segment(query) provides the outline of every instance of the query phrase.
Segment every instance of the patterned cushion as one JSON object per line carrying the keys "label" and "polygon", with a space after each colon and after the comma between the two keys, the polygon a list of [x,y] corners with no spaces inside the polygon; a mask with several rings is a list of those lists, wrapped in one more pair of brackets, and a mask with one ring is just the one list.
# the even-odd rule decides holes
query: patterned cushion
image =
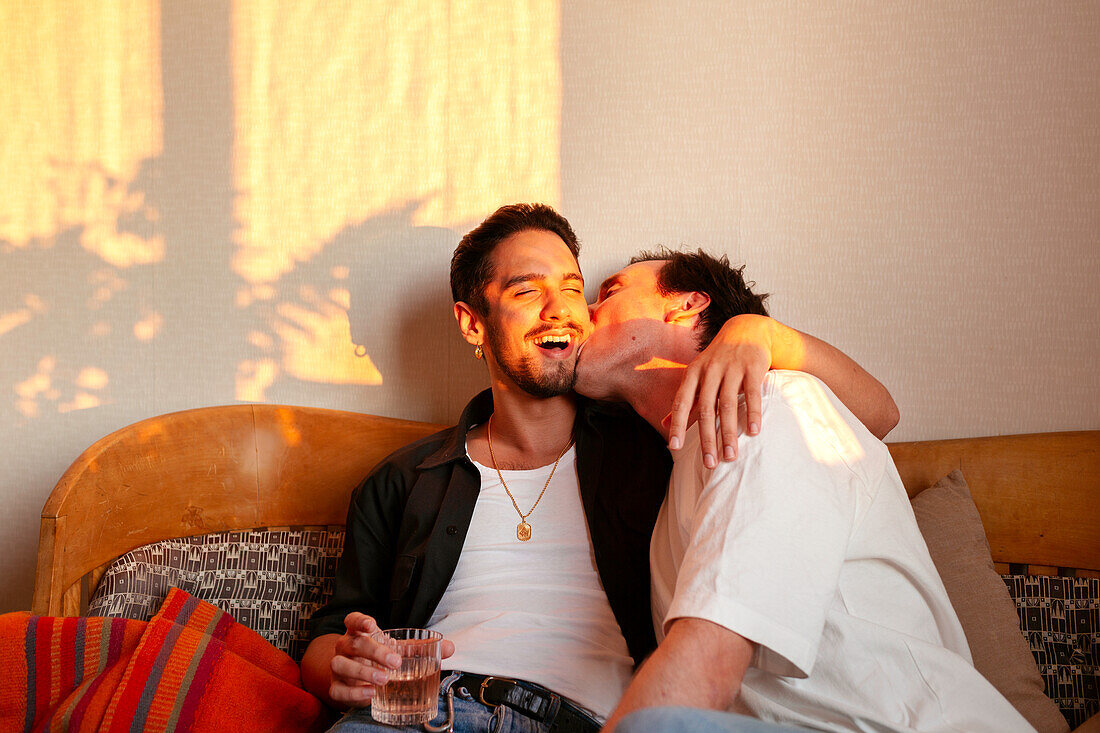
{"label": "patterned cushion", "polygon": [[111,563],[89,602],[88,615],[148,620],[153,617],[171,587],[177,587],[232,614],[236,620],[258,632],[264,638],[299,662],[308,644],[307,622],[312,613],[331,596],[336,565],[344,542],[343,527],[327,529],[293,529],[234,531],[158,542],[135,549]]}
{"label": "patterned cushion", "polygon": [[1027,638],[1045,684],[1047,695],[1057,702],[1072,728],[1077,728],[1100,709],[1100,579],[1023,575],[1005,575],[1004,580],[1017,607],[1022,629]]}

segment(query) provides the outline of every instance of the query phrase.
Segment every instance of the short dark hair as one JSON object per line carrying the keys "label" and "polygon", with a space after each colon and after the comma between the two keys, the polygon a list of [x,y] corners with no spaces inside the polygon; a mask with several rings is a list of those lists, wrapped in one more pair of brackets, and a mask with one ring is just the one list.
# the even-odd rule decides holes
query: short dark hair
{"label": "short dark hair", "polygon": [[454,302],[464,301],[484,316],[488,313],[488,304],[483,292],[494,275],[491,255],[497,246],[508,238],[520,232],[531,230],[543,230],[558,235],[569,249],[574,258],[578,258],[580,246],[576,236],[568,221],[547,204],[515,204],[501,207],[463,237],[453,254],[450,271],[450,283]]}
{"label": "short dark hair", "polygon": [[743,275],[744,267],[733,268],[725,255],[716,258],[700,249],[694,252],[674,251],[661,247],[653,251],[642,252],[631,260],[631,264],[648,261],[666,261],[658,273],[658,288],[662,295],[677,293],[702,292],[710,296],[710,304],[701,314],[696,336],[699,350],[706,348],[729,318],[742,314],[768,315],[764,302],[769,294],[757,294],[751,291],[756,282],[746,282]]}

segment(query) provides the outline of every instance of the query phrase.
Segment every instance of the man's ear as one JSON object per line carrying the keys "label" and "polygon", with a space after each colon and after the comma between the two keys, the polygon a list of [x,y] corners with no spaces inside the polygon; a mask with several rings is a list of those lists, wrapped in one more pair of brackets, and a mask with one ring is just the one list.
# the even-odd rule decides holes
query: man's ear
{"label": "man's ear", "polygon": [[695,322],[711,303],[710,295],[702,292],[694,291],[686,293],[678,293],[670,299],[670,306],[666,312],[665,321],[669,323],[675,323],[682,325],[694,326]]}
{"label": "man's ear", "polygon": [[454,315],[458,324],[460,331],[467,342],[476,346],[483,345],[485,341],[485,325],[482,319],[470,305],[461,301],[454,303]]}

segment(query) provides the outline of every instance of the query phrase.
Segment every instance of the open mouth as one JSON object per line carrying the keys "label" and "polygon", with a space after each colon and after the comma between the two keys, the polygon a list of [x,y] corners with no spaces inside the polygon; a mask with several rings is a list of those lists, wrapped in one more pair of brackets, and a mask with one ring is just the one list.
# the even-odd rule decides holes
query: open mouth
{"label": "open mouth", "polygon": [[538,348],[545,354],[561,356],[568,351],[574,342],[573,334],[569,333],[562,334],[544,334],[536,337],[532,340]]}

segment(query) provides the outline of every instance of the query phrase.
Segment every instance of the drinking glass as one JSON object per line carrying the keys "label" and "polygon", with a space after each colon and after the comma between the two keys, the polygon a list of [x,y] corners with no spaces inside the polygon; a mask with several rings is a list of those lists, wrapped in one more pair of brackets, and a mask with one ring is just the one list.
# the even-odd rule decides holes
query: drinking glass
{"label": "drinking glass", "polygon": [[390,671],[389,681],[378,688],[371,705],[371,715],[376,721],[390,725],[414,725],[430,721],[436,716],[438,694],[440,682],[440,648],[442,637],[440,633],[426,629],[403,628],[373,632],[372,639],[388,647],[401,656],[402,662],[398,669]]}

